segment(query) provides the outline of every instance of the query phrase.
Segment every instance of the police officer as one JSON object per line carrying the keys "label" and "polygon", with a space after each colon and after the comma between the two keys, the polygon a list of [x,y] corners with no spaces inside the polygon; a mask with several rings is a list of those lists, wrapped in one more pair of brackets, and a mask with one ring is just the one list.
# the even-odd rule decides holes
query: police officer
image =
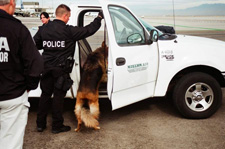
{"label": "police officer", "polygon": [[28,91],[37,88],[39,80],[39,76],[43,69],[43,59],[38,51],[28,30],[20,21],[12,16],[14,13],[16,4],[15,0],[0,0],[0,86],[1,84],[0,91],[0,148],[11,149],[21,149],[23,145],[23,141],[28,115],[28,111],[30,105],[28,101]]}
{"label": "police officer", "polygon": [[49,21],[50,23],[50,18],[48,13],[46,12],[42,12],[40,15],[40,19],[43,24],[37,28],[39,28],[39,30],[34,37],[37,38],[35,37],[39,37],[42,36],[37,34],[40,34],[42,29],[44,29],[42,27],[48,23]]}
{"label": "police officer", "polygon": [[57,7],[55,14],[56,19],[43,26],[34,37],[35,42],[38,49],[44,49],[43,55],[44,61],[44,72],[41,79],[41,86],[42,92],[39,104],[38,112],[37,117],[37,131],[42,132],[46,127],[46,120],[51,96],[54,94],[52,102],[52,133],[57,133],[69,131],[71,128],[68,126],[63,125],[64,120],[62,115],[63,111],[63,101],[68,89],[72,86],[72,80],[70,79],[69,74],[71,72],[73,64],[73,56],[75,49],[75,43],[76,41],[87,37],[92,35],[100,28],[101,24],[101,20],[103,17],[102,13],[99,13],[98,17],[95,18],[93,22],[88,25],[84,27],[77,27],[66,25],[71,15],[69,6],[62,4]]}

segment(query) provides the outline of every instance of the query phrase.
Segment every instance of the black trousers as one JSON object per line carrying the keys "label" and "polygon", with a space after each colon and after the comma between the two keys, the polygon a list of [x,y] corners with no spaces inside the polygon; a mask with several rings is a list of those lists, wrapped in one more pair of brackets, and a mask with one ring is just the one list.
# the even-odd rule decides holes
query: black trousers
{"label": "black trousers", "polygon": [[[66,91],[63,91],[58,89],[54,87],[55,85],[56,80],[57,82],[58,77],[55,77],[53,73],[55,72],[46,72],[48,73],[44,73],[43,77],[41,79],[41,88],[42,92],[40,100],[38,109],[37,118],[36,122],[38,127],[45,127],[47,123],[48,108],[49,110],[52,105],[52,129],[56,129],[62,127],[63,125],[64,120],[62,115],[63,113],[63,108],[64,98],[66,94]],[[52,96],[53,94],[53,98],[51,98]]]}

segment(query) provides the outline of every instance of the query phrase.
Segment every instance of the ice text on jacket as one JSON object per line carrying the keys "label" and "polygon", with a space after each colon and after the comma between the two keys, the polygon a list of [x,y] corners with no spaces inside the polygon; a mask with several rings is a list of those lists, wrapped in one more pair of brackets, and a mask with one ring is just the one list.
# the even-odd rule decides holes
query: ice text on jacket
{"label": "ice text on jacket", "polygon": [[8,44],[7,38],[5,37],[0,37],[0,62],[8,62],[8,53],[10,50]]}

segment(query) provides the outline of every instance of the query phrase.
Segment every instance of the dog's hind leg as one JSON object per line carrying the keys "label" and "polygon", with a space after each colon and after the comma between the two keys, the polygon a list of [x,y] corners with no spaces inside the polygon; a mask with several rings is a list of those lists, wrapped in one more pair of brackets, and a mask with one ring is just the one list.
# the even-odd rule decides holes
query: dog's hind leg
{"label": "dog's hind leg", "polygon": [[77,99],[75,109],[74,111],[78,122],[77,124],[77,128],[74,130],[77,132],[79,132],[81,127],[82,122],[81,115],[81,110],[83,106],[84,103],[83,100],[77,97]]}
{"label": "dog's hind leg", "polygon": [[[98,99],[97,100],[93,102],[89,102],[90,112],[93,117],[97,120],[98,120],[100,112],[99,110],[99,106]],[[95,126],[94,127],[95,130],[99,130],[100,129],[99,124],[99,123]]]}

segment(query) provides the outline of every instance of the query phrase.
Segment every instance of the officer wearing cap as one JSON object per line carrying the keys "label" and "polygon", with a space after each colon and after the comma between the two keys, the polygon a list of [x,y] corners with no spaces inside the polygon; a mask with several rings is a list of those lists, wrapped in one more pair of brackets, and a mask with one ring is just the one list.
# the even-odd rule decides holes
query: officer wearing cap
{"label": "officer wearing cap", "polygon": [[99,13],[98,17],[94,18],[96,19],[88,25],[84,27],[77,27],[66,25],[69,20],[71,14],[70,11],[71,11],[69,7],[61,3],[57,8],[55,12],[56,17],[57,18],[43,26],[34,37],[35,42],[38,49],[45,49],[42,55],[44,59],[44,72],[41,79],[41,86],[42,92],[39,104],[38,112],[37,117],[37,131],[40,132],[45,131],[47,122],[46,121],[47,116],[49,107],[50,99],[53,93],[52,108],[52,133],[57,133],[69,131],[71,129],[70,126],[66,126],[63,124],[64,120],[62,115],[63,111],[63,104],[64,98],[67,92],[71,86],[73,82],[70,78],[69,74],[72,70],[74,60],[73,59],[75,48],[75,41],[88,37],[92,35],[99,29],[101,25],[101,21],[103,17],[102,13]]}
{"label": "officer wearing cap", "polygon": [[43,59],[38,51],[28,30],[20,21],[12,16],[14,13],[16,4],[15,0],[0,0],[0,86],[1,84],[0,91],[0,148],[11,149],[21,149],[23,146],[23,141],[28,115],[28,111],[30,105],[28,101],[28,91],[37,88],[39,80],[39,76],[43,69]]}

